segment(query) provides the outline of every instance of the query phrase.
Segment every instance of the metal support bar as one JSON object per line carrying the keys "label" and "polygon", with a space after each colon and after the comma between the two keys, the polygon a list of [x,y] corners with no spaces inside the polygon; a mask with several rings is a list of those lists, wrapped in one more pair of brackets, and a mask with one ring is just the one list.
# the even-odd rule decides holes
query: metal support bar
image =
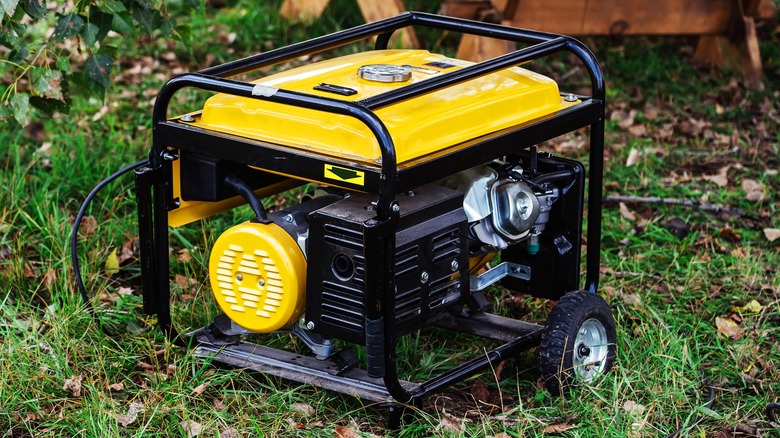
{"label": "metal support bar", "polygon": [[153,294],[155,273],[154,252],[154,236],[152,200],[152,180],[154,172],[150,167],[144,166],[134,170],[138,222],[139,244],[141,267],[143,306],[144,314],[157,314],[157,303]]}
{"label": "metal support bar", "polygon": [[[210,343],[196,333],[198,344],[192,353],[196,356],[210,359],[220,363],[264,373],[270,375],[335,391],[377,403],[388,403],[390,394],[385,387],[383,380],[369,377],[365,371],[360,369],[343,370],[332,361],[323,361],[289,352],[251,343],[243,342],[227,346]],[[419,385],[404,381],[399,384],[410,392],[418,392]]]}
{"label": "metal support bar", "polygon": [[167,82],[161,90],[157,98],[153,112],[153,124],[154,128],[166,121],[169,102],[175,93],[183,88],[187,87],[251,98],[352,117],[366,125],[375,136],[378,142],[382,159],[379,195],[379,202],[377,206],[377,220],[384,221],[391,217],[390,205],[394,200],[397,188],[397,163],[394,142],[383,122],[375,113],[355,103],[346,101],[269,87],[266,94],[256,94],[254,84],[192,73],[179,76]]}
{"label": "metal support bar", "polygon": [[422,390],[413,395],[417,398],[422,397],[427,394],[439,390],[456,382],[461,381],[489,367],[497,364],[501,361],[513,356],[522,351],[538,345],[541,338],[541,330],[537,330],[515,339],[511,342],[502,345],[495,349],[485,352],[484,355],[477,357],[420,384]]}
{"label": "metal support bar", "polygon": [[410,98],[419,96],[492,73],[496,71],[518,65],[523,62],[538,58],[561,50],[566,47],[567,37],[562,37],[543,42],[528,48],[509,53],[484,62],[472,65],[447,74],[394,89],[378,95],[364,99],[359,103],[373,110],[377,110],[381,108]]}
{"label": "metal support bar", "polygon": [[440,327],[446,328],[505,343],[511,342],[518,338],[537,331],[541,330],[543,326],[536,324],[515,319],[487,313],[476,313],[467,317],[458,314],[448,313],[436,320],[433,324]]}
{"label": "metal support bar", "polygon": [[605,120],[604,105],[601,105],[601,117],[591,126],[590,135],[590,156],[588,180],[588,215],[587,234],[586,277],[584,289],[595,293],[598,289],[600,264],[600,253],[602,210],[604,129]]}

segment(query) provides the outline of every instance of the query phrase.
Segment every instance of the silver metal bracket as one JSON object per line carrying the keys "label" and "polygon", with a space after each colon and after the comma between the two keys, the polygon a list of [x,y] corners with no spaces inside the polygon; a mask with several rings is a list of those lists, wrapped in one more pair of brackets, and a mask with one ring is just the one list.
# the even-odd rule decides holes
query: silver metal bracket
{"label": "silver metal bracket", "polygon": [[335,346],[330,339],[325,339],[320,335],[304,328],[298,324],[294,324],[292,327],[291,333],[299,338],[306,346],[310,348],[315,355],[317,359],[322,360],[329,358],[336,353]]}
{"label": "silver metal bracket", "polygon": [[470,277],[470,292],[476,292],[481,291],[507,276],[528,281],[531,277],[531,267],[509,262],[503,262],[480,275],[474,277]]}
{"label": "silver metal bracket", "polygon": [[[284,328],[276,331],[275,333],[290,333],[297,337],[315,354],[317,359],[322,360],[326,359],[332,356],[336,353],[335,346],[330,339],[325,339],[320,335],[304,328],[297,323],[288,328]],[[246,335],[257,334],[238,325],[223,314],[215,318],[213,325],[221,336],[232,337]]]}

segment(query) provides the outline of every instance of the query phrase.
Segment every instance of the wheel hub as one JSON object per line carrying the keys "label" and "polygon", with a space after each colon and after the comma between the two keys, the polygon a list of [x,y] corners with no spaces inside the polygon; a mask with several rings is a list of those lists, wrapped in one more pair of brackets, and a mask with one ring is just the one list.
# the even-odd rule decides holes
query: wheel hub
{"label": "wheel hub", "polygon": [[594,317],[585,321],[581,326],[577,334],[574,345],[573,358],[573,366],[575,374],[578,378],[588,382],[592,380],[605,369],[609,345],[606,330],[603,324]]}

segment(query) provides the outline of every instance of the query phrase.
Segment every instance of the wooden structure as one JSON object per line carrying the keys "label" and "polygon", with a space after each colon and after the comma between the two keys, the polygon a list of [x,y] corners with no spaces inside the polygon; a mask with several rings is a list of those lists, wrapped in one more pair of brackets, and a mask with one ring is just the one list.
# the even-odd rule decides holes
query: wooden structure
{"label": "wooden structure", "polygon": [[[508,0],[446,0],[441,3],[440,14],[568,35],[701,35],[694,59],[719,66],[730,65],[739,67],[752,87],[762,87],[763,72],[754,20],[755,16],[772,17],[776,8],[772,0]],[[488,59],[515,49],[505,41],[464,34],[456,57],[476,61]],[[321,15],[330,0],[285,0],[280,11],[285,18],[309,20]],[[404,12],[403,0],[355,0],[368,23]],[[403,29],[398,44],[403,47],[419,47],[417,38],[412,29]]]}
{"label": "wooden structure", "polygon": [[[710,62],[719,66],[730,64],[740,67],[748,83],[755,87],[762,87],[762,67],[754,21],[755,16],[774,16],[775,6],[771,0],[515,0],[446,0],[441,7],[442,14],[512,25],[518,27],[574,35],[700,35],[701,39],[695,55],[696,60]],[[477,42],[465,38],[461,43],[458,54],[466,59],[479,60],[504,52],[503,42],[484,39]]]}
{"label": "wooden structure", "polygon": [[[328,4],[331,0],[285,0],[281,7],[280,14],[287,19],[297,19],[305,21],[311,20],[321,15]],[[366,22],[372,22],[391,17],[405,11],[402,0],[357,0],[357,3]],[[415,33],[411,28],[403,28],[400,34],[400,46],[405,47],[419,47],[419,42]]]}

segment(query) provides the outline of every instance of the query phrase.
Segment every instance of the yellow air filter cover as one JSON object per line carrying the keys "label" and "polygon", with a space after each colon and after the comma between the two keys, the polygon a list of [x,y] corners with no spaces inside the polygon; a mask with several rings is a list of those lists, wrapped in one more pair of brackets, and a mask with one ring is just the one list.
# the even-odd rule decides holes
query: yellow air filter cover
{"label": "yellow air filter cover", "polygon": [[305,303],[305,281],[306,263],[303,253],[294,239],[278,225],[246,222],[226,230],[218,239],[212,249],[209,265],[210,278],[212,289],[218,303],[227,316],[241,327],[254,332],[267,333],[283,328],[299,318],[303,312]]}

